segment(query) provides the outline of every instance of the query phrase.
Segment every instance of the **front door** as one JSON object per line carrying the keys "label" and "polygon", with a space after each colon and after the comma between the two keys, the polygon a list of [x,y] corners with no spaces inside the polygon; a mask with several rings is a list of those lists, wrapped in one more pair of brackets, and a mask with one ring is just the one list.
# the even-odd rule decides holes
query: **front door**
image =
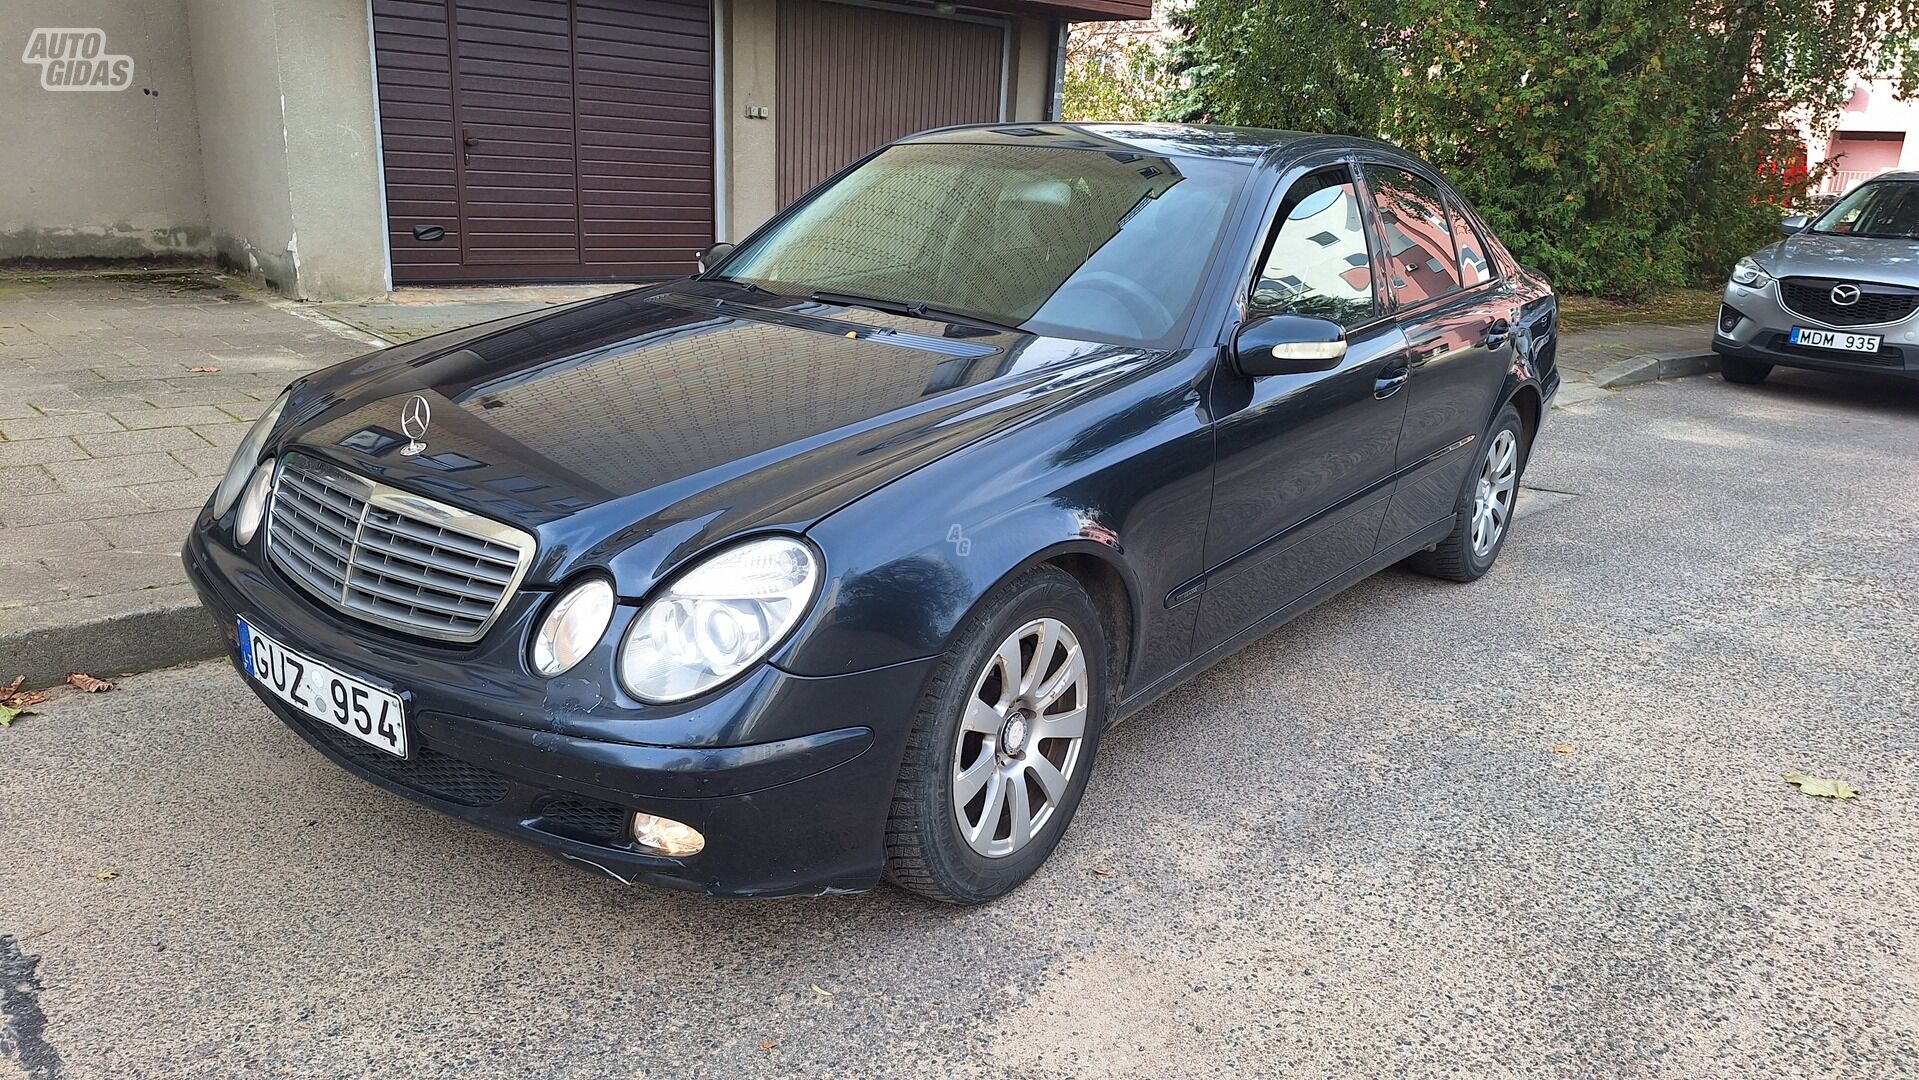
{"label": "front door", "polygon": [[1279,199],[1256,280],[1248,283],[1248,317],[1288,313],[1330,319],[1348,328],[1348,352],[1337,368],[1321,373],[1247,378],[1223,367],[1213,385],[1217,448],[1214,498],[1205,546],[1208,569],[1194,649],[1204,651],[1249,628],[1372,556],[1388,499],[1405,406],[1401,393],[1407,362],[1405,339],[1379,299],[1372,244],[1358,187],[1347,165],[1317,170],[1293,182]]}

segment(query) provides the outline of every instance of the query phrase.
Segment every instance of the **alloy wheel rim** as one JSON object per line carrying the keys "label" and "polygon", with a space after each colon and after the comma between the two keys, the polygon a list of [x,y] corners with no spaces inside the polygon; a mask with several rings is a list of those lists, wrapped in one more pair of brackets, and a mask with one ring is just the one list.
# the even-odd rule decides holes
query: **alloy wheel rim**
{"label": "alloy wheel rim", "polygon": [[1054,817],[1080,764],[1088,714],[1088,672],[1080,642],[1068,626],[1056,619],[1042,618],[1027,622],[1002,641],[977,676],[961,717],[952,763],[952,809],[962,837],[975,852],[989,858],[1003,858],[1026,848]]}
{"label": "alloy wheel rim", "polygon": [[1499,432],[1492,441],[1483,459],[1477,486],[1471,529],[1472,550],[1476,556],[1483,558],[1495,547],[1510,522],[1516,495],[1517,465],[1517,441],[1514,433],[1508,428]]}

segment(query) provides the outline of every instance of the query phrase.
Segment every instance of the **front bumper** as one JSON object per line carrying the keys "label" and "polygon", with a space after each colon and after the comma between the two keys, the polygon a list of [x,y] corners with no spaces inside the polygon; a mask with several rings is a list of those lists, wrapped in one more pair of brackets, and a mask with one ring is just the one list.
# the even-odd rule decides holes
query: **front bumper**
{"label": "front bumper", "polygon": [[[1757,289],[1728,283],[1723,293],[1721,319],[1716,325],[1711,347],[1718,354],[1761,363],[1803,368],[1919,378],[1919,315],[1892,324],[1852,327],[1836,326],[1792,312],[1781,304],[1777,284],[1770,282]],[[1787,340],[1794,326],[1878,335],[1883,339],[1878,354],[1862,354],[1789,345]],[[1729,330],[1726,325],[1727,308],[1739,318]]]}
{"label": "front bumper", "polygon": [[[411,754],[404,760],[342,735],[283,704],[241,672],[271,711],[313,747],[353,774],[434,809],[548,850],[573,864],[620,879],[731,896],[797,895],[871,888],[882,869],[884,828],[911,715],[931,659],[830,678],[803,678],[762,665],[758,671],[696,705],[674,711],[637,707],[580,679],[543,680],[527,672],[519,658],[527,624],[538,612],[543,596],[517,597],[484,641],[469,647],[436,645],[391,635],[318,606],[267,565],[211,536],[204,514],[182,554],[190,580],[227,635],[235,668],[240,668],[236,623],[239,615],[273,638],[357,677],[395,690],[406,704]],[[683,821],[705,834],[705,850],[684,859],[646,853],[629,839],[635,809]],[[766,741],[736,742],[740,733],[766,735]]]}

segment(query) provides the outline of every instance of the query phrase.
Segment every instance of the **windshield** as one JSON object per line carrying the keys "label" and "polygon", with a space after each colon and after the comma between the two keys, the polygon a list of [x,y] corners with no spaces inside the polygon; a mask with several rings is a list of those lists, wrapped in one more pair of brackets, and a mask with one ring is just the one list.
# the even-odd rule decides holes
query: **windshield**
{"label": "windshield", "polygon": [[1919,181],[1886,181],[1865,184],[1848,193],[1810,227],[1809,231],[1820,234],[1847,235],[1883,239],[1919,239]]}
{"label": "windshield", "polygon": [[1003,145],[922,143],[892,146],[825,190],[718,267],[716,276],[744,281],[787,295],[837,294],[934,309],[1049,334],[1142,345],[1169,345],[1185,323],[1247,167],[1223,160],[1155,157],[1137,153]]}

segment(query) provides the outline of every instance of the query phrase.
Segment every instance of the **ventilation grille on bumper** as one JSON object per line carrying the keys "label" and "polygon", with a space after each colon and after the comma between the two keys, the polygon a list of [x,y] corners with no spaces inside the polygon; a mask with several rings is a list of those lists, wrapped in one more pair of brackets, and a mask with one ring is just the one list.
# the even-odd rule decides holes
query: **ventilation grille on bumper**
{"label": "ventilation grille on bumper", "polygon": [[[1880,284],[1851,282],[1835,279],[1789,277],[1779,280],[1780,294],[1783,305],[1794,313],[1834,326],[1860,326],[1895,322],[1906,318],[1919,309],[1919,290]],[[1831,294],[1836,286],[1848,286],[1858,291],[1858,299],[1850,305],[1835,304]]]}
{"label": "ventilation grille on bumper", "polygon": [[316,736],[330,749],[356,766],[400,784],[448,802],[474,807],[490,805],[506,797],[510,781],[503,775],[421,746],[413,748],[410,757],[401,759],[336,731],[322,724],[302,721],[303,728]]}
{"label": "ventilation grille on bumper", "polygon": [[547,800],[539,808],[536,826],[545,832],[603,846],[620,844],[626,837],[629,812],[619,807],[595,800],[573,797],[559,797]]}
{"label": "ventilation grille on bumper", "polygon": [[274,562],[300,585],[330,605],[371,623],[427,637],[462,642],[477,641],[511,597],[531,560],[535,545],[530,534],[370,480],[295,451],[284,458],[271,502],[267,547]]}

